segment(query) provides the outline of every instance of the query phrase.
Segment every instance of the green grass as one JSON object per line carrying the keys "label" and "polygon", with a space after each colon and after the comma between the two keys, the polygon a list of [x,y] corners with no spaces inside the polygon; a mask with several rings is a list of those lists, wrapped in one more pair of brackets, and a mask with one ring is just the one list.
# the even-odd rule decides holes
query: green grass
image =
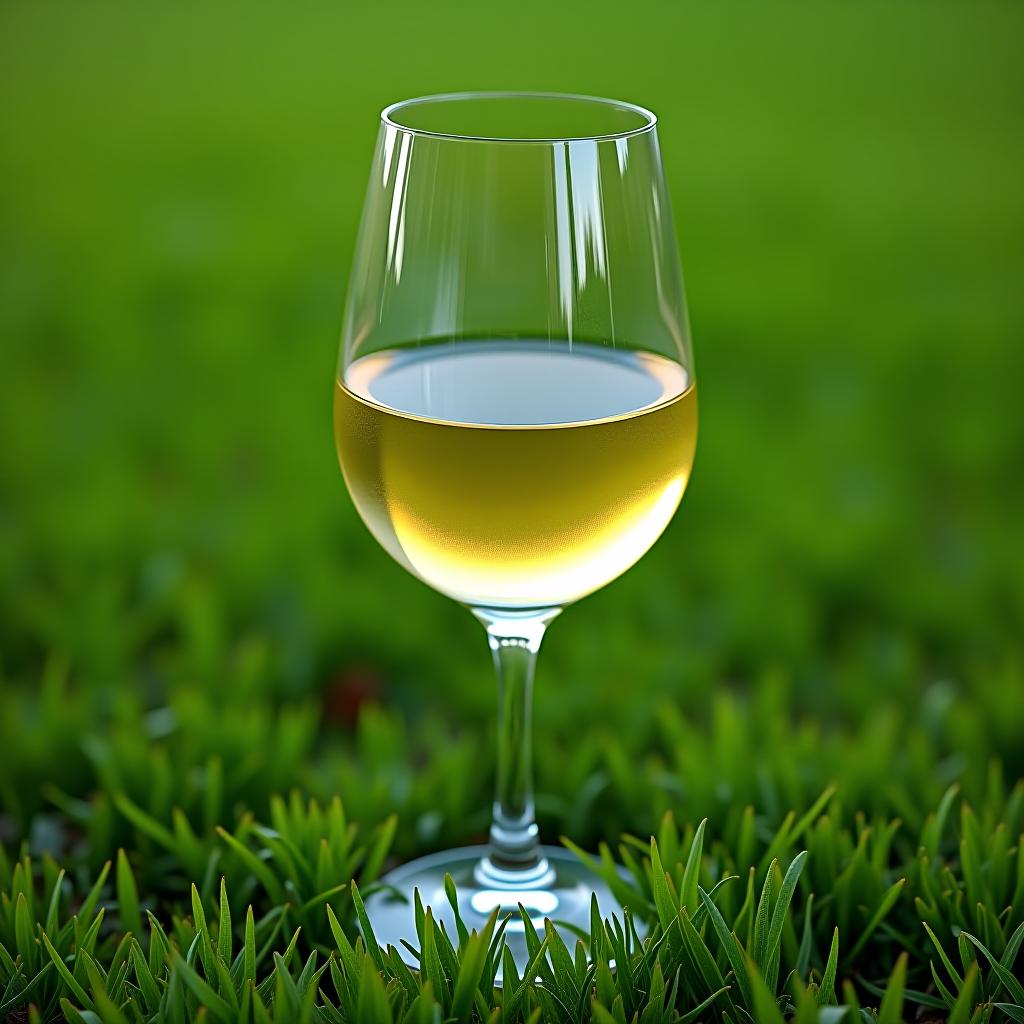
{"label": "green grass", "polygon": [[[393,947],[378,947],[360,895],[373,887],[395,830],[393,817],[361,841],[336,798],[327,808],[298,796],[272,801],[269,828],[243,818],[236,830],[202,838],[178,816],[172,831],[123,796],[113,799],[131,826],[140,870],[159,859],[165,874],[192,873],[199,881],[141,902],[139,882],[124,849],[93,878],[82,868],[70,875],[49,855],[0,860],[0,1013],[30,1003],[43,1021],[59,1010],[68,1021],[179,1020],[239,1020],[405,1021],[434,1020],[666,1021],[712,1019],[739,1021],[876,1019],[861,1003],[876,1005],[879,1021],[898,1021],[919,1008],[957,1020],[1020,1020],[1024,1012],[1018,955],[1024,936],[1024,861],[1018,839],[1024,826],[1024,782],[1008,793],[993,774],[980,811],[960,799],[953,786],[914,835],[898,820],[847,814],[830,788],[798,819],[790,813],[774,833],[747,807],[726,830],[680,828],[668,813],[649,842],[626,835],[617,852],[631,879],[624,881],[606,844],[593,862],[629,908],[621,920],[593,917],[588,934],[577,937],[549,923],[537,935],[523,910],[532,962],[520,975],[503,947],[496,912],[484,930],[447,935],[428,912],[418,915],[418,972],[411,973]],[[653,926],[642,943],[633,923],[639,917]],[[501,963],[506,984],[496,993],[493,981]]]}
{"label": "green grass", "polygon": [[[1023,308],[1018,297],[1024,261],[1021,10],[1012,4],[749,4],[555,5],[523,0],[512,10],[429,5],[171,8],[6,4],[0,12],[0,840],[0,1019],[135,1020],[251,1019],[434,1020],[448,1017],[601,1021],[836,1019],[1020,1020],[1024,905],[1024,654]],[[379,107],[400,96],[450,89],[514,87],[580,90],[646,102],[658,111],[694,325],[702,420],[696,475],[675,523],[640,566],[557,621],[540,660],[536,722],[538,809],[544,835],[630,867],[629,908],[656,927],[650,944],[627,951],[628,923],[595,927],[585,960],[568,931],[543,935],[536,981],[492,992],[497,945],[423,929],[424,971],[413,975],[357,934],[355,901],[391,862],[484,837],[491,785],[493,697],[483,636],[470,616],[405,575],[368,537],[346,498],[330,439],[330,399],[344,286]],[[787,910],[782,879],[799,869]]]}

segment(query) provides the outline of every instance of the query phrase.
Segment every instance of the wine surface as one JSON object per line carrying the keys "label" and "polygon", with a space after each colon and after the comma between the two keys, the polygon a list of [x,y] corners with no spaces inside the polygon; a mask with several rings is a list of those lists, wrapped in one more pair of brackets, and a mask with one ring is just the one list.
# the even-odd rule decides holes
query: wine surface
{"label": "wine surface", "polygon": [[486,340],[439,343],[370,354],[353,362],[335,388],[334,429],[342,470],[357,509],[376,539],[400,564],[439,591],[469,605],[496,608],[532,608],[565,605],[605,585],[633,565],[660,536],[678,506],[689,477],[696,443],[697,405],[695,389],[682,366],[654,354],[563,342]]}

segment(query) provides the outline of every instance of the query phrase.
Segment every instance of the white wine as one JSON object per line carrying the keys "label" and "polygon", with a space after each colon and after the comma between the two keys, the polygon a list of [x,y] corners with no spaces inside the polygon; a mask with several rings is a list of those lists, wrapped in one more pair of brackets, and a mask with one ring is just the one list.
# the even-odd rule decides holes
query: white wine
{"label": "white wine", "polygon": [[697,395],[685,368],[656,354],[561,342],[490,340],[474,342],[458,341],[372,353],[353,362],[335,388],[334,429],[341,467],[358,511],[378,541],[401,564],[437,590],[473,607],[534,608],[565,605],[601,587],[632,566],[662,533],[679,504],[691,471],[697,433]]}

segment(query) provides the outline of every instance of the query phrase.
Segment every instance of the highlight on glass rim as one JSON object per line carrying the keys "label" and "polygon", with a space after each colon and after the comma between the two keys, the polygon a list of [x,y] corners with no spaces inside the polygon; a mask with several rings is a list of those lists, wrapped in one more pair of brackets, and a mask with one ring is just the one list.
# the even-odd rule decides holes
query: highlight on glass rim
{"label": "highlight on glass rim", "polygon": [[0,10],[0,342],[7,385],[0,418],[0,1021],[614,1024],[1024,1021],[1024,549],[1022,304],[1022,12],[1007,4],[762,8],[684,4],[649,7],[633,26],[611,5],[506,9],[313,4],[294,9],[48,9],[17,0]]}

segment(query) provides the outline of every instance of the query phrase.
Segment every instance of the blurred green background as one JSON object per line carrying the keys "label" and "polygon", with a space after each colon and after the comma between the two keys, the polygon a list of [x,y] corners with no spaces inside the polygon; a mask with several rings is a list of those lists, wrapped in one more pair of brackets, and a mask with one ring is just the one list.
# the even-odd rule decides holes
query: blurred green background
{"label": "blurred green background", "polygon": [[[2,5],[0,23],[0,805],[7,839],[58,805],[70,815],[99,782],[169,805],[199,799],[211,755],[224,759],[226,805],[261,807],[272,788],[341,791],[367,818],[404,811],[404,852],[478,834],[485,824],[493,692],[484,638],[471,616],[406,575],[374,544],[349,503],[333,450],[329,409],[345,283],[380,109],[395,98],[454,89],[530,88],[595,93],[640,102],[658,112],[690,303],[701,392],[701,434],[696,471],[676,522],[640,566],[560,619],[548,637],[537,680],[538,779],[544,824],[589,842],[624,825],[648,830],[664,804],[696,817],[752,800],[770,812],[840,776],[851,792],[906,815],[955,777],[981,777],[991,756],[1024,774],[1024,542],[1024,303],[1024,134],[1022,127],[1024,8],[998,3],[564,4],[523,0],[513,5]],[[641,799],[623,777],[637,764],[646,772]]]}

